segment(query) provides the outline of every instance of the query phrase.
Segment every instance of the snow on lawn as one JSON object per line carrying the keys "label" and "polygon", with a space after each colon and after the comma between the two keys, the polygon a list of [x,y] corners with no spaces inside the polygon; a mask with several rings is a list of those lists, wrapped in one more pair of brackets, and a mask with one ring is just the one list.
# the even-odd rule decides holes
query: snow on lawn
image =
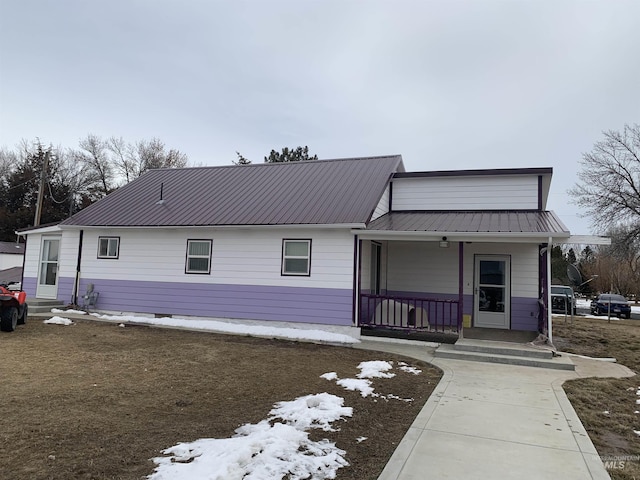
{"label": "snow on lawn", "polygon": [[71,325],[74,323],[72,320],[58,316],[54,316],[49,319],[43,321],[43,323],[48,324],[67,325]]}
{"label": "snow on lawn", "polygon": [[51,311],[51,313],[59,313],[74,314],[78,314],[85,315],[87,312],[81,310],[67,309],[68,310],[53,308],[49,311]]}
{"label": "snow on lawn", "polygon": [[366,362],[361,362],[357,367],[362,371],[356,375],[359,378],[392,378],[396,374],[387,372],[393,368],[392,363],[387,361],[368,361]]}
{"label": "snow on lawn", "polygon": [[148,317],[139,317],[127,315],[103,315],[96,313],[90,314],[97,318],[139,324],[173,327],[179,327],[187,329],[203,330],[216,332],[267,337],[271,338],[275,337],[296,340],[318,341],[332,343],[360,343],[357,339],[348,335],[319,330],[243,324],[201,319],[197,320],[173,317],[154,318]]}
{"label": "snow on lawn", "polygon": [[187,443],[180,443],[162,452],[167,456],[152,459],[157,465],[154,475],[147,477],[151,480],[185,480],[208,479],[231,480],[313,479],[318,480],[335,478],[338,469],[348,465],[344,458],[346,452],[336,447],[334,443],[327,440],[311,441],[305,429],[318,428],[327,431],[334,431],[331,423],[352,415],[352,408],[343,406],[344,399],[327,393],[298,397],[292,401],[279,402],[272,409],[268,418],[256,424],[246,424],[238,428],[235,436],[225,439],[202,439]]}
{"label": "snow on lawn", "polygon": [[[359,378],[348,378],[340,379],[336,372],[329,372],[319,376],[329,381],[336,380],[336,384],[350,391],[359,391],[363,397],[371,396],[374,397],[381,397],[387,400],[394,399],[404,401],[412,401],[412,399],[404,399],[393,394],[383,395],[374,392],[370,378],[390,378],[395,376],[395,373],[389,372],[393,367],[393,362],[385,361],[366,361],[359,364],[360,373],[356,375]],[[410,366],[403,362],[399,362],[399,369],[418,375],[422,371]]]}
{"label": "snow on lawn", "polygon": [[[224,439],[201,439],[187,443],[180,443],[163,451],[164,456],[152,458],[157,467],[148,480],[283,480],[316,480],[335,479],[338,469],[349,465],[345,458],[346,452],[328,440],[313,441],[309,439],[308,429],[320,429],[324,431],[336,431],[333,423],[353,416],[353,409],[343,405],[345,399],[325,392],[276,403],[271,410],[268,417],[256,424],[246,424],[236,429],[234,437]],[[393,368],[393,362],[381,361],[359,363],[360,376],[372,378],[389,378],[396,375],[388,371]],[[361,392],[372,388],[367,378],[341,379],[350,385],[361,383]],[[320,376],[330,381],[336,380],[340,383],[336,372],[329,372]],[[358,444],[368,438],[362,436],[355,439]],[[387,397],[407,401],[394,395]]]}
{"label": "snow on lawn", "polygon": [[411,373],[415,375],[418,375],[423,371],[414,367],[410,366],[404,362],[399,362],[398,365],[399,365],[399,369],[406,372]]}

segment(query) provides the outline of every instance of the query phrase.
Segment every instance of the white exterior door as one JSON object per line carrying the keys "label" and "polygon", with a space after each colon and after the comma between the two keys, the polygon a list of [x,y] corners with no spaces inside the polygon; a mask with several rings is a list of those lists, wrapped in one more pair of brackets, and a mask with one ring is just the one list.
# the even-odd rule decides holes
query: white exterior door
{"label": "white exterior door", "polygon": [[39,268],[38,281],[36,295],[37,298],[53,299],[57,298],[58,280],[58,267],[60,247],[60,237],[43,237],[41,245]]}
{"label": "white exterior door", "polygon": [[493,255],[477,255],[475,259],[474,317],[474,326],[488,328],[510,329],[510,257]]}

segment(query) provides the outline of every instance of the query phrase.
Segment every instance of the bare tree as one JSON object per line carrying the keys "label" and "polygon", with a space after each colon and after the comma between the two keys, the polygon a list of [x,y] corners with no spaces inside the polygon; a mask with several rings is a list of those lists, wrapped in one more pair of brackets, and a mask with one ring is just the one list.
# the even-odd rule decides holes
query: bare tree
{"label": "bare tree", "polygon": [[135,169],[136,177],[150,169],[165,168],[180,168],[184,167],[188,164],[188,160],[187,156],[178,150],[172,149],[165,151],[165,144],[157,138],[152,138],[150,141],[142,140],[136,143],[135,154]]}
{"label": "bare tree", "polygon": [[575,203],[583,208],[591,218],[592,226],[598,231],[603,231],[620,224],[630,226],[629,235],[636,236],[640,234],[640,124],[625,125],[622,132],[610,130],[603,133],[605,139],[596,143],[591,152],[583,154],[580,182],[568,191],[574,198]]}
{"label": "bare tree", "polygon": [[106,195],[116,188],[115,168],[108,152],[106,142],[96,135],[88,134],[86,138],[82,139],[79,144],[80,150],[73,152],[77,160],[83,162],[87,167],[90,176],[103,195]]}
{"label": "bare tree", "polygon": [[14,166],[18,164],[18,155],[13,151],[3,147],[0,150],[0,180],[6,179],[9,174]]}
{"label": "bare tree", "polygon": [[111,152],[113,159],[113,163],[116,170],[124,179],[127,184],[136,177],[136,173],[134,155],[134,150],[131,144],[126,143],[122,137],[111,136],[106,142],[106,148]]}

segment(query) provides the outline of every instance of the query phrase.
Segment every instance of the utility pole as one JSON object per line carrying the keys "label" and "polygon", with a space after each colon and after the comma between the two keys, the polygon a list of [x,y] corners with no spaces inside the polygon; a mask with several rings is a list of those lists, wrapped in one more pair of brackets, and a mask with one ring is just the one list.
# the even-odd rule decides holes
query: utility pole
{"label": "utility pole", "polygon": [[50,153],[48,149],[44,154],[44,156],[39,187],[36,208],[35,216],[34,221],[34,228],[40,225],[42,210],[45,184],[47,177],[47,173]]}

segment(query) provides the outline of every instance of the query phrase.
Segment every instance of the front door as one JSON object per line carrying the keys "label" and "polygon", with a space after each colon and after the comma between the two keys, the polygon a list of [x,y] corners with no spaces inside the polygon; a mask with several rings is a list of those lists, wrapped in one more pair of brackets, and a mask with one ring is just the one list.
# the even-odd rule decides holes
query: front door
{"label": "front door", "polygon": [[58,276],[58,268],[60,244],[60,237],[43,237],[41,246],[39,270],[38,281],[36,296],[38,298],[54,299],[57,298]]}
{"label": "front door", "polygon": [[510,257],[493,255],[477,255],[475,259],[474,317],[474,327],[509,329],[510,325]]}

